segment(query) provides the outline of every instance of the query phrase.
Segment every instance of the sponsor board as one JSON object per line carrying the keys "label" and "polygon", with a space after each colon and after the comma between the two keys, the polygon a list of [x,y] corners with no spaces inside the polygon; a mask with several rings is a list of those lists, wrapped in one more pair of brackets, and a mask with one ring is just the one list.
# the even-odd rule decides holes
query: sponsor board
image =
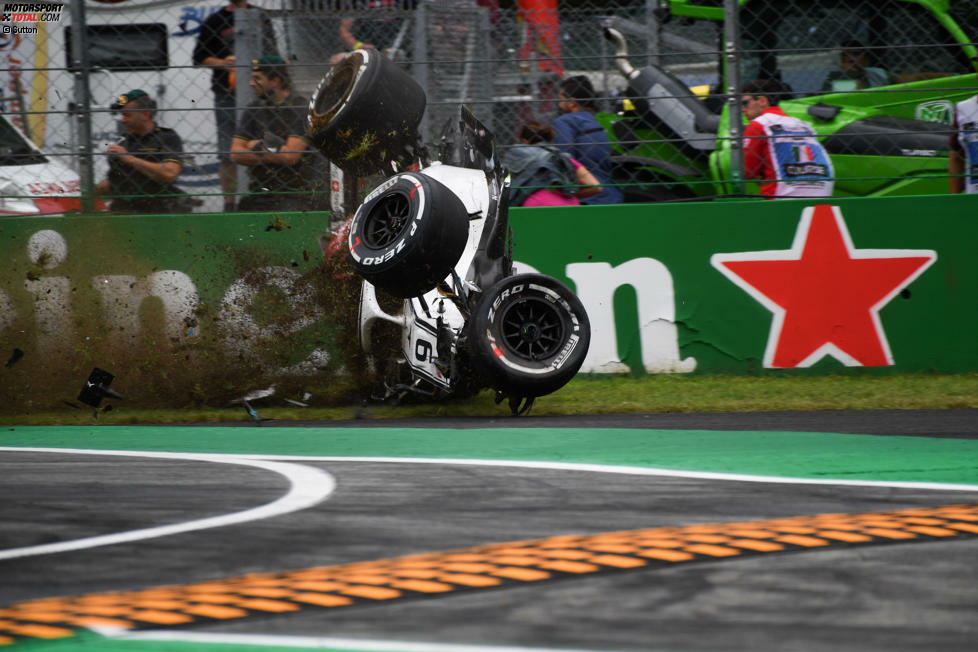
{"label": "sponsor board", "polygon": [[969,216],[978,210],[978,197],[963,196],[841,199],[821,205],[815,200],[753,201],[587,207],[570,210],[533,208],[511,210],[519,272],[538,271],[567,280],[587,309],[592,328],[592,343],[582,371],[596,373],[810,373],[973,372],[978,366],[978,306],[967,293],[978,292],[978,270],[968,243],[978,236],[978,224]]}
{"label": "sponsor board", "polygon": [[[977,196],[842,200],[828,204],[805,201],[746,201],[677,205],[638,205],[512,210],[517,271],[548,273],[570,285],[585,306],[593,337],[581,373],[674,373],[811,374],[919,372],[970,373],[977,371],[978,265],[971,249],[978,239]],[[327,213],[143,217],[11,218],[4,221],[0,252],[7,265],[0,272],[0,352],[23,352],[5,372],[0,404],[61,395],[65,373],[82,377],[95,365],[131,382],[136,373],[148,386],[180,379],[202,384],[217,373],[228,387],[252,379],[301,375],[327,378],[341,367],[334,344],[342,321],[322,310],[322,295],[344,290],[321,274],[318,238],[330,221]]]}

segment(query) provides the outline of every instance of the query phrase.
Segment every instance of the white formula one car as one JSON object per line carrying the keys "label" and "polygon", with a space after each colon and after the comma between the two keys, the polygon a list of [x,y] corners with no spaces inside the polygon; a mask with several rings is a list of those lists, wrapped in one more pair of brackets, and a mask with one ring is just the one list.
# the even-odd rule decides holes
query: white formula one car
{"label": "white formula one car", "polygon": [[[383,398],[398,400],[412,394],[435,398],[471,394],[483,388],[495,389],[497,403],[507,399],[514,414],[527,413],[535,398],[559,390],[577,373],[586,356],[590,339],[589,319],[579,299],[562,282],[543,274],[514,274],[508,218],[508,174],[494,154],[492,134],[463,106],[451,133],[444,138],[436,162],[420,144],[416,131],[425,107],[424,91],[396,65],[373,50],[357,50],[323,78],[310,104],[309,137],[314,146],[350,175],[364,176],[383,170],[394,173],[367,195],[348,225],[349,261],[362,281],[359,304],[359,341],[371,364],[384,374]],[[377,346],[376,331],[391,328],[399,330],[399,342],[392,347]]]}

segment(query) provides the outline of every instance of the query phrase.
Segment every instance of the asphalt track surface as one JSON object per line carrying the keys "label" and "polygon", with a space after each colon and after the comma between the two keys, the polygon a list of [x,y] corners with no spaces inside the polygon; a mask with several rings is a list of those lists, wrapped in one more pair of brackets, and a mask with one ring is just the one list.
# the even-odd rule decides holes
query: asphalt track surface
{"label": "asphalt track surface", "polygon": [[[153,428],[115,426],[79,429],[2,428],[0,466],[0,650],[160,650],[146,639],[170,640],[166,652],[287,649],[374,650],[969,650],[978,644],[978,410],[738,414],[689,414],[503,419],[351,420],[347,422]],[[213,519],[213,527],[118,541],[114,535]],[[290,511],[240,522],[223,522],[227,515],[290,499]],[[106,545],[70,547],[99,536]],[[155,451],[122,456],[116,450]]]}

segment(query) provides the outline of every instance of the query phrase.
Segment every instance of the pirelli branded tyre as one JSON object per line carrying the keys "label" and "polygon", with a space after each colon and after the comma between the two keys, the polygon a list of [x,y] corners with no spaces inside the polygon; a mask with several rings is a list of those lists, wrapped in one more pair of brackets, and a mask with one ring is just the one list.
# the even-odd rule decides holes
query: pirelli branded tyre
{"label": "pirelli branded tyre", "polygon": [[349,245],[351,262],[356,272],[366,280],[388,293],[403,298],[417,296],[435,287],[438,282],[446,278],[460,258],[468,238],[469,224],[467,212],[460,199],[445,185],[420,173],[409,172],[393,176],[370,193],[356,213],[350,226]]}
{"label": "pirelli branded tyre", "polygon": [[425,110],[426,100],[424,90],[408,73],[374,49],[356,50],[334,66],[321,80],[310,102],[307,135],[307,140],[334,164],[351,175],[368,176],[385,168],[389,161],[413,158],[405,151],[418,140],[417,129]]}
{"label": "pirelli branded tyre", "polygon": [[503,279],[486,292],[472,316],[469,344],[477,373],[481,374],[493,388],[514,396],[534,397],[549,394],[566,384],[579,370],[587,354],[590,338],[589,320],[581,302],[566,286],[551,277],[539,274],[520,274]]}

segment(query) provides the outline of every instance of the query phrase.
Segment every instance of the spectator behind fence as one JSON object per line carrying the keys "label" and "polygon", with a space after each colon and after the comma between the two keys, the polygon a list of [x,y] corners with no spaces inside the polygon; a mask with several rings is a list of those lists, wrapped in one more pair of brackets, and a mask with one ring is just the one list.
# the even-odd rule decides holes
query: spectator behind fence
{"label": "spectator behind fence", "polygon": [[307,210],[312,206],[312,185],[305,169],[310,163],[311,154],[304,138],[308,99],[291,92],[291,81],[285,61],[276,55],[267,55],[253,61],[250,85],[258,96],[248,106],[235,133],[231,148],[231,161],[249,167],[249,193],[239,204],[240,211]]}
{"label": "spectator behind fence", "polygon": [[[954,124],[954,132],[951,137],[949,165],[950,189],[951,193],[978,193],[978,93],[976,95],[957,103],[955,107]],[[973,60],[978,73],[978,56]]]}
{"label": "spectator behind fence", "polygon": [[596,95],[588,78],[582,75],[567,78],[560,83],[558,107],[562,114],[554,121],[555,143],[560,150],[577,160],[589,170],[603,187],[600,192],[583,200],[583,204],[614,204],[623,202],[623,193],[612,185],[612,152],[607,135],[592,113],[597,110]]}
{"label": "spectator behind fence", "polygon": [[[244,0],[232,0],[229,4],[209,16],[202,25],[192,56],[194,65],[212,67],[211,85],[214,95],[214,109],[217,131],[217,150],[219,162],[219,175],[226,211],[233,211],[235,207],[236,180],[234,167],[230,159],[231,141],[235,126],[235,77],[234,9],[254,8]],[[271,21],[263,11],[261,15],[261,54],[278,54]]]}
{"label": "spectator behind fence", "polygon": [[95,187],[95,195],[112,198],[109,207],[111,211],[121,213],[169,213],[188,212],[191,208],[189,197],[173,185],[182,170],[182,141],[174,130],[157,125],[155,121],[156,103],[142,89],[136,89],[119,96],[109,109],[120,114],[120,123],[126,134],[120,141],[108,147],[109,167],[107,178]]}
{"label": "spectator behind fence", "polygon": [[869,54],[864,44],[857,40],[848,40],[840,43],[840,69],[829,74],[821,90],[827,92],[849,92],[862,89],[887,85],[893,82],[888,72],[882,68],[869,65]]}
{"label": "spectator behind fence", "polygon": [[523,144],[511,147],[506,153],[503,163],[511,172],[510,205],[527,207],[550,206],[569,206],[580,205],[580,199],[598,194],[602,190],[598,180],[579,162],[550,145],[543,144],[553,142],[555,135],[552,128],[530,120],[520,128],[519,137]]}
{"label": "spectator behind fence", "polygon": [[785,92],[782,84],[774,80],[757,80],[744,87],[742,98],[743,113],[750,122],[744,130],[744,166],[745,178],[761,180],[761,194],[766,198],[803,197],[831,197],[834,186],[834,171],[826,150],[817,139],[814,130],[802,120],[788,116],[778,106],[781,95]]}
{"label": "spectator behind fence", "polygon": [[519,0],[518,5],[517,24],[520,28],[520,39],[521,43],[519,51],[520,67],[525,74],[532,71],[531,63],[535,60],[539,69],[560,78],[564,73],[561,50],[560,18],[557,0]]}
{"label": "spectator behind fence", "polygon": [[[337,8],[347,11],[361,12],[357,17],[341,17],[338,33],[339,40],[348,51],[363,49],[375,49],[394,60],[401,58],[410,39],[412,27],[410,18],[402,12],[416,9],[418,0],[339,0]],[[349,52],[343,52],[333,56],[330,61],[334,65]],[[390,13],[400,9],[402,13]]]}

